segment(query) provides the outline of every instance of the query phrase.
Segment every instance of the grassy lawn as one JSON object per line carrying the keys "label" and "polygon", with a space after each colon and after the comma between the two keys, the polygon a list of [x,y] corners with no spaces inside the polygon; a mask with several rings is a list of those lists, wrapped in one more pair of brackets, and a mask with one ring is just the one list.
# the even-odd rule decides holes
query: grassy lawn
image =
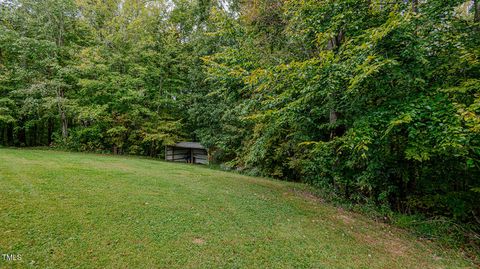
{"label": "grassy lawn", "polygon": [[21,255],[21,261],[0,261],[0,267],[77,268],[311,268],[467,268],[473,266],[458,255],[428,242],[418,240],[399,230],[323,203],[309,194],[305,185],[251,177],[207,169],[201,166],[169,163],[147,159],[37,150],[0,149],[0,254]]}

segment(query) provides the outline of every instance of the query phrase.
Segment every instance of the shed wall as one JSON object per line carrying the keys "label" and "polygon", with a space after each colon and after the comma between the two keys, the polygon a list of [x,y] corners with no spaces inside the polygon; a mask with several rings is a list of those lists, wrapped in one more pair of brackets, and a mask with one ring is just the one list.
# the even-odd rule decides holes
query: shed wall
{"label": "shed wall", "polygon": [[166,148],[165,155],[165,160],[169,161],[180,162],[185,162],[189,158],[190,154],[192,154],[194,163],[204,164],[208,164],[208,155],[207,150],[203,149],[195,149],[175,147],[171,146],[167,146]]}

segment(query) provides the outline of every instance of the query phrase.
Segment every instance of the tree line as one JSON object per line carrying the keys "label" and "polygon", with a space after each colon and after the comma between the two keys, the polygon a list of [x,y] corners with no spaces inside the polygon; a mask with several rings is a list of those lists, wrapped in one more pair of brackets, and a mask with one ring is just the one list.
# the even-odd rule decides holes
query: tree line
{"label": "tree line", "polygon": [[211,150],[216,161],[255,174],[308,183],[328,189],[353,202],[378,206],[405,213],[443,216],[479,227],[480,208],[480,1],[451,0],[445,1],[421,0],[243,0],[103,0],[7,0],[0,3],[0,144],[7,146],[52,146],[81,151],[109,152],[161,157],[164,145],[184,140],[200,141]]}

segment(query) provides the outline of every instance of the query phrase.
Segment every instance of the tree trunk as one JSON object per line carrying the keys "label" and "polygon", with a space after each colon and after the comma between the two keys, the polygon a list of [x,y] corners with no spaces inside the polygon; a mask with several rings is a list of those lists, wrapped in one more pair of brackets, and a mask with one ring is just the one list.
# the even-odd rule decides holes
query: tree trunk
{"label": "tree trunk", "polygon": [[480,23],[480,0],[474,0],[474,20],[475,22]]}
{"label": "tree trunk", "polygon": [[14,135],[14,125],[15,124],[11,123],[7,125],[7,145],[9,146],[13,146],[15,142]]}
{"label": "tree trunk", "polygon": [[18,129],[18,135],[17,133],[18,141],[18,146],[23,147],[27,146],[26,145],[26,135],[23,121],[22,123],[18,125],[23,127]]}
{"label": "tree trunk", "polygon": [[337,120],[339,115],[338,115],[339,113],[332,109],[330,112],[330,123],[332,124],[336,123]]}
{"label": "tree trunk", "polygon": [[61,109],[61,114],[62,130],[62,136],[65,141],[68,135],[68,124],[66,116],[64,109]]}
{"label": "tree trunk", "polygon": [[54,124],[52,120],[53,119],[48,119],[47,136],[47,140],[48,146],[50,146],[52,142],[52,136],[53,132]]}
{"label": "tree trunk", "polygon": [[[334,49],[339,47],[343,41],[344,39],[344,31],[340,30],[338,34],[332,38],[330,40],[327,45],[327,50],[334,50]],[[335,124],[340,115],[341,114],[334,109],[336,108],[332,108],[330,112],[330,124]],[[336,129],[332,130],[330,135],[330,139],[333,139],[336,135]],[[332,100],[336,100],[338,98],[337,93],[334,93],[333,98]]]}
{"label": "tree trunk", "polygon": [[61,118],[62,134],[62,135],[64,142],[65,142],[68,136],[68,123],[65,111],[63,104],[64,98],[64,91],[62,90],[58,90],[57,94],[58,104],[59,113]]}
{"label": "tree trunk", "polygon": [[39,124],[35,123],[33,126],[32,137],[32,146],[37,146],[39,144],[38,141],[38,137],[39,137],[38,133],[38,129],[37,125]]}
{"label": "tree trunk", "polygon": [[330,39],[327,45],[327,50],[332,50],[340,46],[343,41],[344,37],[344,32],[345,31],[341,30],[340,31],[337,35]]}
{"label": "tree trunk", "polygon": [[0,124],[1,128],[0,126],[2,141],[1,139],[0,145],[6,145],[7,143],[6,128],[3,128],[3,123],[1,126]]}
{"label": "tree trunk", "polygon": [[[61,120],[62,134],[63,141],[65,142],[68,136],[68,122],[66,114],[64,104],[63,106],[64,98],[64,94],[65,96],[64,90],[60,88],[57,92],[58,102],[58,107]],[[56,43],[58,48],[62,48],[64,44],[64,18],[63,13],[61,13],[59,19],[57,31],[57,38]],[[61,56],[57,54],[57,56],[60,60]]]}
{"label": "tree trunk", "polygon": [[415,13],[419,12],[418,11],[418,0],[412,0],[412,11]]}
{"label": "tree trunk", "polygon": [[[331,109],[330,114],[330,121],[329,119],[330,124],[335,124],[337,121],[340,115],[339,112],[338,112],[333,109]],[[336,136],[336,132],[337,128],[333,129],[332,128],[330,135],[330,139],[332,139]]]}

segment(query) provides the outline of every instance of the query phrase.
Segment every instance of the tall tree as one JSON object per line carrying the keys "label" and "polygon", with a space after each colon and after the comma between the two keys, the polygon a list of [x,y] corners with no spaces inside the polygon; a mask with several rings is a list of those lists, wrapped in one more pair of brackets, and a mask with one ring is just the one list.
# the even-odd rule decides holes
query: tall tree
{"label": "tall tree", "polygon": [[473,31],[469,20],[479,21],[479,0],[431,1],[310,0],[298,1],[250,0],[176,0],[172,1],[106,0],[9,0],[0,2],[0,144],[22,146],[53,145],[74,150],[161,156],[164,145],[183,140],[199,140],[211,149],[216,160],[249,172],[290,180],[297,180],[328,188],[352,201],[381,205],[398,211],[447,216],[459,221],[472,222],[480,212],[478,192],[480,175],[479,84],[480,76],[478,31]]}
{"label": "tall tree", "polygon": [[480,2],[479,0],[475,0],[473,1],[474,11],[474,21],[476,22],[480,22]]}

